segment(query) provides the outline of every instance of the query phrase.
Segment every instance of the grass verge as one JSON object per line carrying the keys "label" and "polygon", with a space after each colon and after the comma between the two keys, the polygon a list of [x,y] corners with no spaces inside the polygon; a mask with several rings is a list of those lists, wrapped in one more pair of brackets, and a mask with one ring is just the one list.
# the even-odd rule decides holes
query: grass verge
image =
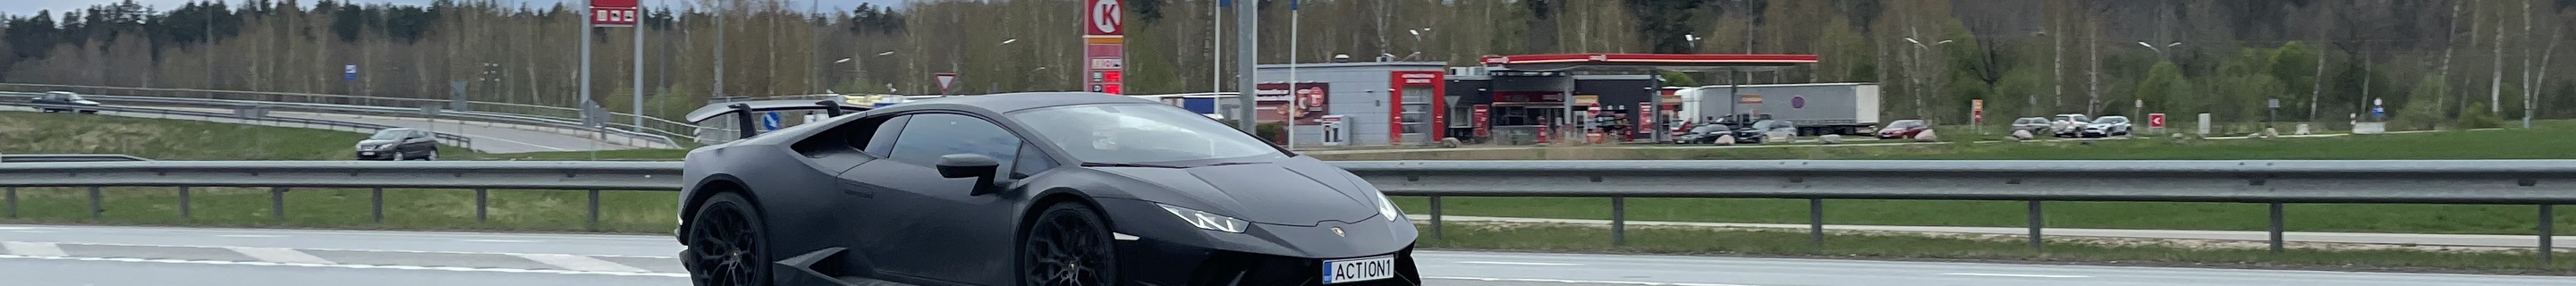
{"label": "grass verge", "polygon": [[[354,160],[352,145],[370,134],[314,129],[263,126],[187,120],[157,119],[70,113],[43,113],[28,111],[0,111],[0,153],[17,154],[59,153],[102,154],[124,154],[159,160]],[[442,150],[466,150],[455,146],[442,146]]]}

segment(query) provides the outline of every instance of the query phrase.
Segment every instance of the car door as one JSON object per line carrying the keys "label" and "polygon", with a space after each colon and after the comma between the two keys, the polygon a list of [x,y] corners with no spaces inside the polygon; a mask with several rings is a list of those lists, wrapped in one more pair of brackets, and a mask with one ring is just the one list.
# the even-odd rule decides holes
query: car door
{"label": "car door", "polygon": [[1003,164],[995,173],[1011,173],[1025,141],[1000,125],[974,116],[952,113],[927,113],[906,116],[904,127],[896,134],[887,159],[867,162],[842,174],[845,179],[882,191],[873,195],[875,209],[868,211],[860,231],[876,243],[861,244],[876,266],[885,272],[916,278],[960,282],[1007,278],[1013,266],[1009,258],[1015,247],[1014,205],[1026,194],[1011,189],[982,195],[971,195],[979,187],[977,178],[942,178],[934,167],[941,156],[964,153],[983,154]]}
{"label": "car door", "polygon": [[401,145],[408,154],[415,156],[425,156],[429,151],[433,149],[436,143],[433,135],[429,131],[413,130],[408,135]]}

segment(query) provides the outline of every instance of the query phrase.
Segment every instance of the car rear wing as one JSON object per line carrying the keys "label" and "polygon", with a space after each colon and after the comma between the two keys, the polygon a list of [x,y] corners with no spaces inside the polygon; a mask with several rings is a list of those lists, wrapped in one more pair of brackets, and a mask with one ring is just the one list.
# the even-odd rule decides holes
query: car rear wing
{"label": "car rear wing", "polygon": [[710,105],[690,113],[686,119],[693,124],[730,114],[736,117],[737,128],[740,132],[740,138],[750,138],[759,134],[759,112],[824,109],[828,116],[836,117],[846,114],[870,110],[874,107],[857,105],[847,105],[838,100],[765,100],[758,101],[735,102],[722,105]]}

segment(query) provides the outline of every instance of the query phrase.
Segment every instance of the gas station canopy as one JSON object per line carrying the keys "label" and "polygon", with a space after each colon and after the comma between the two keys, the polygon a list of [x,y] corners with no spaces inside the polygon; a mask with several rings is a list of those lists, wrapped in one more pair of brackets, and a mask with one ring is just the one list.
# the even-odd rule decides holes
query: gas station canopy
{"label": "gas station canopy", "polygon": [[1536,55],[1487,56],[1481,60],[1484,65],[1524,71],[1557,71],[1577,69],[1594,70],[1644,69],[1692,71],[1726,70],[1741,71],[1765,71],[1818,63],[1818,55],[1761,54],[1542,54]]}

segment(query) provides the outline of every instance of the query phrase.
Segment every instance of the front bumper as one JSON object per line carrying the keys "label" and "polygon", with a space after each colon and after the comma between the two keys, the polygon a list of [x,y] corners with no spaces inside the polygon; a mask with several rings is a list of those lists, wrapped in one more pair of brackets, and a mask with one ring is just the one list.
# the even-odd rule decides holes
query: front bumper
{"label": "front bumper", "polygon": [[395,159],[399,152],[388,150],[384,150],[380,151],[354,151],[352,154],[359,160],[390,160]]}
{"label": "front bumper", "polygon": [[[1277,255],[1213,249],[1164,241],[1138,240],[1118,242],[1121,278],[1137,285],[1188,286],[1208,285],[1291,286],[1322,285],[1322,270],[1326,261],[1352,257],[1332,257],[1326,258]],[[1413,256],[1411,245],[1395,252],[1357,257],[1394,256],[1396,263],[1396,277],[1376,280],[1341,283],[1333,285],[1384,286],[1409,286],[1420,285],[1422,279]]]}
{"label": "front bumper", "polygon": [[1116,240],[1121,279],[1136,285],[1182,286],[1235,284],[1239,275],[1241,285],[1321,285],[1324,261],[1392,255],[1396,261],[1396,277],[1331,285],[1419,285],[1422,279],[1412,255],[1414,240],[1419,234],[1409,219],[1387,220],[1381,217],[1370,217],[1355,223],[1326,221],[1314,226],[1299,226],[1253,223],[1242,233],[1228,233],[1196,229],[1148,202],[1106,198],[1098,200],[1109,212],[1118,233],[1133,236],[1132,240]]}

